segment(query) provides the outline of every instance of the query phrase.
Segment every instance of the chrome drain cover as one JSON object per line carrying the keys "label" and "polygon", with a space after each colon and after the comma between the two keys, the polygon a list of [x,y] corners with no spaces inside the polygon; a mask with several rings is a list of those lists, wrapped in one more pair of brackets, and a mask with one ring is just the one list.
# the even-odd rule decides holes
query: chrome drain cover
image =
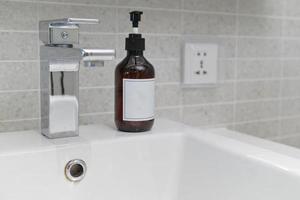
{"label": "chrome drain cover", "polygon": [[68,180],[72,182],[78,182],[82,180],[85,176],[87,168],[86,164],[83,160],[79,159],[73,159],[75,160],[71,160],[66,164],[65,169],[65,175]]}

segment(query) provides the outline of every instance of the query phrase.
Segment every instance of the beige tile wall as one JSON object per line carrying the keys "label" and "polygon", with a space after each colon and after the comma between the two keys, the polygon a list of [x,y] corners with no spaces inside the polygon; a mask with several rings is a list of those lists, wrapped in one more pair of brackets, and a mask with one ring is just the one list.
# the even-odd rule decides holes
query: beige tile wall
{"label": "beige tile wall", "polygon": [[[97,26],[81,26],[81,46],[90,47],[117,48],[117,61],[107,62],[104,68],[81,68],[80,77],[80,111],[82,124],[105,122],[113,120],[113,74],[115,65],[125,56],[124,39],[130,28],[127,12],[136,8],[144,11],[141,28],[146,38],[146,57],[155,65],[157,76],[156,96],[157,115],[181,121],[191,125],[203,127],[220,127],[225,126],[257,136],[279,140],[300,134],[299,124],[300,120],[300,6],[299,0],[106,0],[0,0],[0,74],[0,132],[29,129],[37,129],[39,125],[39,54],[38,21],[44,19],[67,17],[99,18],[102,22]],[[183,40],[219,44],[219,82],[218,87],[180,88],[180,48]]]}

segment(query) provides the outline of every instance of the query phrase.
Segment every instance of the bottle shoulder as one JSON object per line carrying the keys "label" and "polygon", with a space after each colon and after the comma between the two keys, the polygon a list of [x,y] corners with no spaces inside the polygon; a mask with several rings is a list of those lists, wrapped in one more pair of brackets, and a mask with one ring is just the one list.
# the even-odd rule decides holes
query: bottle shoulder
{"label": "bottle shoulder", "polygon": [[153,66],[145,57],[141,56],[132,56],[130,55],[126,57],[117,65],[116,69],[116,73],[119,73],[124,75],[125,77],[126,75],[128,76],[132,75],[133,76],[141,75],[154,76],[155,71]]}

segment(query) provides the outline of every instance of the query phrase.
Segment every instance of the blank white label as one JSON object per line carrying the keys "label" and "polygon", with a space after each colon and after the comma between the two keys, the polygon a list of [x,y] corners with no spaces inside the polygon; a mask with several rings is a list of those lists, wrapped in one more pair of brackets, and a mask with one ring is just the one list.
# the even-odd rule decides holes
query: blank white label
{"label": "blank white label", "polygon": [[123,79],[123,121],[144,121],[154,119],[155,94],[155,82],[154,78],[152,79]]}

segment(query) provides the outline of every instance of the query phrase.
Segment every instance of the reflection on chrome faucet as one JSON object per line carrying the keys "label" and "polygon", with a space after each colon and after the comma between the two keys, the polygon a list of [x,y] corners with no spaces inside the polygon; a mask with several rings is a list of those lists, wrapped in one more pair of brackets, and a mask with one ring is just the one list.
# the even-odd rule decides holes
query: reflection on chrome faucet
{"label": "reflection on chrome faucet", "polygon": [[82,63],[86,66],[90,67],[95,66],[102,66],[105,60],[112,60],[115,56],[115,50],[111,49],[93,49],[73,48],[73,44],[78,44],[79,36],[79,24],[94,24],[99,22],[95,19],[88,19],[66,18],[68,19],[49,20],[40,22],[40,40],[45,44],[40,47],[40,62],[41,68],[40,72],[41,104],[41,133],[49,138],[56,138],[74,136],[78,136],[79,96],[79,75],[80,63]]}

